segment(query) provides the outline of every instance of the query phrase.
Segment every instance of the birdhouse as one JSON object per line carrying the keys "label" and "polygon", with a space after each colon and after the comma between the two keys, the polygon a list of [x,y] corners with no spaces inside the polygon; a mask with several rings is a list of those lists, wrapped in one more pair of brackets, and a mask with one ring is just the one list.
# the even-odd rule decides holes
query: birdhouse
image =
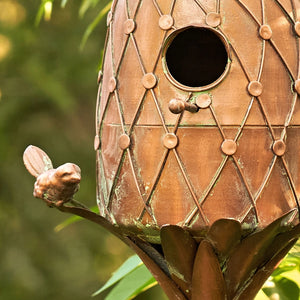
{"label": "birdhouse", "polygon": [[[295,208],[299,209],[300,179],[299,175],[300,123],[299,95],[300,91],[299,68],[300,1],[292,1],[166,0],[122,1],[114,1],[107,18],[108,29],[98,95],[95,146],[97,151],[98,183],[98,203],[102,216],[121,227],[126,232],[135,234],[146,240],[159,243],[159,231],[164,224],[177,225],[188,231],[196,238],[203,236],[214,222],[223,218],[236,220],[241,223],[243,229],[264,228],[278,218]],[[298,217],[293,221],[298,223]]]}
{"label": "birdhouse", "polygon": [[29,147],[24,153],[24,162],[30,173],[36,177],[35,195],[45,200],[47,204],[65,212],[76,214],[104,226],[137,252],[170,299],[187,300],[252,300],[263,284],[300,236],[299,216],[300,176],[299,152],[300,148],[300,2],[296,0],[115,0],[107,17],[107,34],[102,67],[98,79],[99,87],[96,111],[96,133],[94,146],[97,154],[97,199],[100,215],[95,214],[72,198],[78,187],[80,172],[78,166],[66,164],[54,170],[47,154],[35,147]]}

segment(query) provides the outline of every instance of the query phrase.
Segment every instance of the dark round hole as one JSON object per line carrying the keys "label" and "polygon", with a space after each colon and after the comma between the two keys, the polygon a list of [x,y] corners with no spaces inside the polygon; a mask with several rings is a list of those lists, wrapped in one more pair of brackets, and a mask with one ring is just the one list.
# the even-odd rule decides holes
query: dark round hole
{"label": "dark round hole", "polygon": [[224,73],[228,59],[228,55],[224,44],[219,36],[211,30],[206,28],[191,27],[178,33],[172,41],[166,51],[166,63],[170,73],[174,79],[183,85],[191,87],[200,87],[208,85],[214,82]]}

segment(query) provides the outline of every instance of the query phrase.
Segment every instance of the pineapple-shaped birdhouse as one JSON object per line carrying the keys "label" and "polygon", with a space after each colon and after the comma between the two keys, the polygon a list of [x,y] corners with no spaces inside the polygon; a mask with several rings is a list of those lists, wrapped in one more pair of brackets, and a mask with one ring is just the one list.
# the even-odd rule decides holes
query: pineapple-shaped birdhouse
{"label": "pineapple-shaped birdhouse", "polygon": [[99,75],[99,90],[97,103],[95,148],[97,152],[98,200],[100,214],[127,236],[140,239],[157,249],[157,244],[162,246],[161,252],[168,267],[169,276],[187,299],[251,299],[298,237],[300,179],[299,174],[300,126],[300,68],[299,64],[300,2],[296,0],[245,0],[241,1],[225,0],[120,0],[114,1],[107,17],[107,35],[102,69]]}
{"label": "pineapple-shaped birdhouse", "polygon": [[95,144],[98,162],[98,201],[101,214],[127,231],[135,233],[154,243],[161,227],[166,224],[179,225],[198,237],[220,218],[236,219],[247,229],[257,226],[263,228],[292,209],[299,207],[300,180],[299,176],[300,110],[298,95],[300,91],[299,64],[300,3],[292,0],[280,1],[260,0],[254,1],[164,0],[115,1],[107,18],[108,31],[99,89],[97,112],[97,132]]}
{"label": "pineapple-shaped birdhouse", "polygon": [[[63,167],[63,172],[47,170],[60,183],[58,192],[53,184],[47,193],[55,196],[53,201],[42,195],[43,199],[63,211],[77,214],[104,226],[133,248],[151,271],[170,299],[215,300],[251,300],[300,235],[299,214],[300,179],[300,0],[114,0],[107,16],[107,34],[103,58],[103,65],[98,78],[99,88],[97,100],[95,148],[97,155],[97,201],[101,215],[96,215],[74,201],[67,192],[77,190],[77,183],[61,184],[62,179],[71,177]],[[32,147],[25,157],[29,171],[36,176],[43,176],[36,185],[43,191],[49,186],[43,167],[46,154]],[[68,194],[68,199],[55,199],[61,194]]]}

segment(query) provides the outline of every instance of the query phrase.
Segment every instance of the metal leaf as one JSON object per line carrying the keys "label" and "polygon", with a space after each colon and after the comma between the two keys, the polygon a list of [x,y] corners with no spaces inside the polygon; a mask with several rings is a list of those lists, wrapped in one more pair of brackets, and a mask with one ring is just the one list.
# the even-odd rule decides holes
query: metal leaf
{"label": "metal leaf", "polygon": [[222,300],[226,299],[226,292],[225,283],[222,272],[220,268],[219,262],[217,257],[213,250],[213,248],[209,241],[203,240],[200,244],[197,251],[195,260],[194,265],[192,281],[193,290],[192,291],[192,300]]}
{"label": "metal leaf", "polygon": [[287,224],[294,216],[297,211],[294,209],[276,220],[264,229],[258,232],[256,232],[247,237],[233,250],[228,259],[227,267],[225,272],[225,276],[229,297],[232,298],[239,288],[243,286],[243,285],[262,263],[266,261],[266,255],[268,248],[272,243],[276,235],[285,230]]}
{"label": "metal leaf", "polygon": [[219,219],[213,223],[208,232],[207,237],[212,243],[218,254],[221,259],[225,258],[237,243],[239,243],[242,235],[241,226],[239,222],[235,220],[231,219]]}
{"label": "metal leaf", "polygon": [[53,168],[51,160],[45,152],[39,148],[35,146],[29,145],[25,150],[23,156],[23,161],[25,166],[29,173],[35,177],[37,177],[41,174],[48,170]]}
{"label": "metal leaf", "polygon": [[136,238],[132,240],[129,237],[125,242],[137,253],[144,263],[145,265],[150,271],[159,284],[163,289],[169,299],[176,300],[185,300],[187,299],[183,293],[169,276],[164,270],[164,266],[162,266],[162,262],[160,262],[159,253],[155,254],[156,250],[154,248],[150,249],[151,245],[143,241]]}
{"label": "metal leaf", "polygon": [[296,243],[297,239],[294,239],[286,245],[283,248],[280,252],[265,265],[259,270],[256,272],[248,286],[242,292],[239,298],[245,300],[252,300],[261,288],[263,284],[268,278],[272,273],[278,264],[284,257],[295,243]]}
{"label": "metal leaf", "polygon": [[194,259],[196,254],[197,244],[187,231],[183,230],[181,227],[173,225],[169,225],[161,227],[161,242],[165,258],[168,264],[170,273],[172,278],[180,287],[188,296],[191,290],[192,276]]}

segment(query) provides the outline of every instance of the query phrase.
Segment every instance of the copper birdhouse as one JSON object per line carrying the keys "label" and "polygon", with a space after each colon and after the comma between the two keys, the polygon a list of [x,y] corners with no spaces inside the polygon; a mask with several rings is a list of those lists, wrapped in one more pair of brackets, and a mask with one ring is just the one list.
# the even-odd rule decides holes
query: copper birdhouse
{"label": "copper birdhouse", "polygon": [[[202,263],[207,252],[217,253],[220,262],[227,261],[226,271],[222,270],[226,284],[219,284],[219,295],[208,299],[232,299],[242,294],[245,288],[240,282],[248,280],[248,276],[277,255],[284,247],[279,247],[273,252],[268,248],[274,243],[274,236],[298,223],[300,180],[299,174],[300,112],[299,98],[300,88],[299,69],[300,2],[293,0],[247,0],[241,1],[223,0],[164,0],[124,1],[114,1],[107,18],[108,29],[103,67],[101,72],[97,107],[95,147],[97,151],[98,183],[98,204],[102,215],[130,236],[137,236],[148,242],[162,244],[166,256],[172,256],[170,241],[174,238],[180,239],[180,228],[194,240],[203,253],[198,258]],[[263,247],[258,251],[250,251],[247,256],[261,251],[257,262],[244,266],[248,271],[239,278],[230,278],[232,269],[243,268],[244,254],[230,263],[230,252],[240,247],[247,251],[247,247]],[[192,280],[171,274],[188,298],[192,292],[194,299],[205,299],[193,294],[195,289]],[[251,235],[254,231],[262,233],[266,226],[271,233],[268,241],[258,246]],[[252,238],[244,244],[236,246],[248,233]],[[217,282],[223,282],[215,274]],[[190,272],[191,279],[196,270]],[[181,251],[185,252],[184,241]]]}
{"label": "copper birdhouse", "polygon": [[176,225],[186,228],[193,236],[198,237],[220,218],[227,218],[239,221],[244,228],[265,227],[284,214],[299,206],[300,181],[298,160],[300,137],[299,125],[300,121],[298,92],[300,92],[298,35],[300,31],[300,5],[299,1],[249,1],[149,0],[145,1],[115,1],[107,19],[108,31],[97,113],[97,129],[96,144],[98,163],[98,202],[102,215],[130,232],[134,232],[147,240],[159,242],[159,229],[166,224]]}
{"label": "copper birdhouse", "polygon": [[99,74],[99,88],[96,111],[96,126],[95,149],[97,153],[98,204],[102,223],[136,250],[171,299],[252,299],[279,262],[294,244],[300,234],[299,221],[300,169],[299,153],[300,147],[300,43],[300,1],[294,0],[115,0],[107,17],[107,35],[102,69]]}

